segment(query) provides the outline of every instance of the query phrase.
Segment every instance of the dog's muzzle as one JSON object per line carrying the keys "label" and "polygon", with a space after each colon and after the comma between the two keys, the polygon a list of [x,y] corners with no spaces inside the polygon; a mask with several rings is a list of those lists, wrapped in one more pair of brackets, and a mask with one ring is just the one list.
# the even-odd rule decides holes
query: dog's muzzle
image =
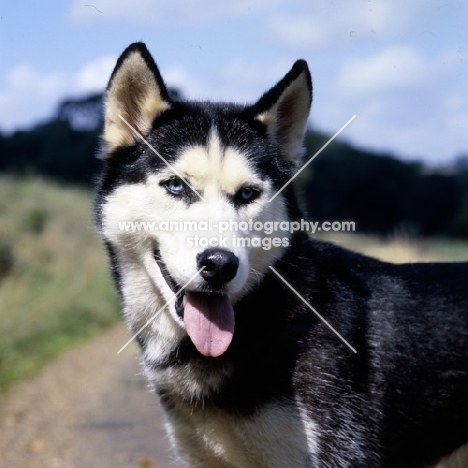
{"label": "dog's muzzle", "polygon": [[[186,290],[179,293],[175,305],[175,309],[178,316],[183,318],[186,330],[192,342],[200,353],[208,357],[217,357],[224,353],[232,341],[234,330],[234,311],[229,298],[223,291],[228,283],[236,276],[239,264],[238,258],[231,252],[224,249],[210,248],[197,255],[197,267],[206,287],[198,291],[189,290],[190,284]],[[154,252],[154,257],[166,282],[171,290],[175,294],[179,292],[180,287],[170,274],[161,256],[160,252],[157,248]]]}

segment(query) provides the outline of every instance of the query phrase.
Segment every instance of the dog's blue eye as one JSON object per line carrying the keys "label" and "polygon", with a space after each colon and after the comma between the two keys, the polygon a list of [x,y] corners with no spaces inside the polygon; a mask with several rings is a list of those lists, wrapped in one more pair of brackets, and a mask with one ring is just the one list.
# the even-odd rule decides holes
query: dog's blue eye
{"label": "dog's blue eye", "polygon": [[175,195],[182,195],[184,194],[186,190],[186,186],[182,179],[177,178],[173,178],[165,182],[164,185],[168,191]]}
{"label": "dog's blue eye", "polygon": [[240,191],[240,196],[241,200],[248,201],[252,198],[254,194],[254,190],[252,188],[248,187],[245,188]]}
{"label": "dog's blue eye", "polygon": [[261,190],[257,189],[258,188],[251,187],[247,186],[249,187],[244,187],[237,192],[234,196],[234,202],[238,205],[248,204],[254,200],[261,194]]}

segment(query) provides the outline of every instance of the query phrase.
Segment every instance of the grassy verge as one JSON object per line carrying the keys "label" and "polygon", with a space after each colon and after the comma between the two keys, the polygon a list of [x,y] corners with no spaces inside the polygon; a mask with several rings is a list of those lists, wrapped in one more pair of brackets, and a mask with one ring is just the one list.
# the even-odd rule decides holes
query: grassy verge
{"label": "grassy verge", "polygon": [[91,219],[91,195],[89,191],[67,188],[35,178],[20,180],[2,176],[0,180],[0,393],[17,380],[33,375],[49,360],[73,345],[99,332],[119,320],[119,309],[118,300],[110,281],[105,257],[101,243],[94,231]]}
{"label": "grassy verge", "polygon": [[347,234],[336,233],[317,236],[319,238],[333,242],[342,246],[388,262],[396,263],[417,262],[443,262],[468,261],[468,241],[439,238],[428,239],[420,238],[414,238],[402,235],[398,235],[382,238],[375,236],[355,234]]}

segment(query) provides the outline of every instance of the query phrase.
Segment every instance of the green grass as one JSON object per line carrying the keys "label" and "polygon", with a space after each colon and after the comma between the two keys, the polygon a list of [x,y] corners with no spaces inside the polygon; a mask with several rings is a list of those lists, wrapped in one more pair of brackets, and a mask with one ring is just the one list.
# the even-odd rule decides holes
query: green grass
{"label": "green grass", "polygon": [[383,238],[369,235],[335,233],[317,236],[319,238],[333,242],[342,246],[380,259],[386,261],[395,263],[416,262],[445,262],[468,261],[468,241],[439,238],[420,238],[403,235],[396,235]]}
{"label": "green grass", "polygon": [[16,381],[34,375],[47,362],[72,346],[98,333],[118,321],[120,308],[116,294],[110,280],[104,250],[92,224],[91,215],[92,195],[90,191],[64,187],[35,178],[19,179],[0,176],[0,392],[4,391]]}

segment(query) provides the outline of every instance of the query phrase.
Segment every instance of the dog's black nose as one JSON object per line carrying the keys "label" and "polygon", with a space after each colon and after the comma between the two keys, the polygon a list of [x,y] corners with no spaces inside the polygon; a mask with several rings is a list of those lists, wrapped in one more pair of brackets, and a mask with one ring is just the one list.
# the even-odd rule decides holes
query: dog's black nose
{"label": "dog's black nose", "polygon": [[197,261],[198,269],[204,267],[200,274],[212,287],[219,287],[231,281],[235,276],[238,268],[239,262],[238,258],[231,252],[227,250],[216,248],[210,248],[197,255]]}

